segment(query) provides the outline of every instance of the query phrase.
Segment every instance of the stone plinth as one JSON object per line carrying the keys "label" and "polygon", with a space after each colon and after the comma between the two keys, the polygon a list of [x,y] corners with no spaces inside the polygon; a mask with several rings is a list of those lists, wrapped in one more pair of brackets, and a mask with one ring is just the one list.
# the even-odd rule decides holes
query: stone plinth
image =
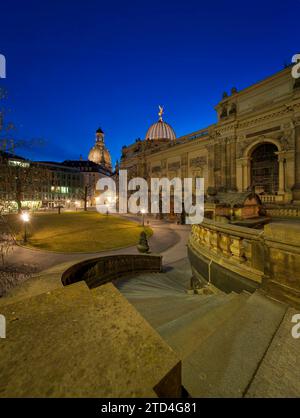
{"label": "stone plinth", "polygon": [[83,282],[2,307],[1,314],[5,315],[7,322],[7,338],[0,340],[1,397],[153,397],[157,396],[178,397],[181,391],[181,362],[172,350],[119,292],[112,284],[107,284],[90,291]]}
{"label": "stone plinth", "polygon": [[273,295],[298,308],[300,307],[300,223],[284,222],[282,223],[276,223],[265,226],[264,231],[265,243],[267,250],[268,257],[265,272],[268,279],[267,288]]}

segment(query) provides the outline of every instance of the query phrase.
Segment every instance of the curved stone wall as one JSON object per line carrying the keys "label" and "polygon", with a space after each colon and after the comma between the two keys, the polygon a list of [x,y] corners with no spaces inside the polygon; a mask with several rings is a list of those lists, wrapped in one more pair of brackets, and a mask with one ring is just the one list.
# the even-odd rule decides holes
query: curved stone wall
{"label": "curved stone wall", "polygon": [[277,223],[266,225],[264,230],[258,230],[226,224],[219,223],[206,219],[199,225],[193,225],[188,245],[188,251],[193,273],[192,285],[195,290],[208,282],[226,292],[246,290],[252,292],[260,286],[269,292],[275,294],[277,298],[296,306],[300,305],[300,223]]}
{"label": "curved stone wall", "polygon": [[125,275],[138,273],[147,271],[156,272],[160,272],[162,269],[162,256],[146,255],[124,255],[117,255],[100,257],[83,261],[72,266],[64,272],[61,279],[64,286],[84,280],[89,288],[94,288]]}

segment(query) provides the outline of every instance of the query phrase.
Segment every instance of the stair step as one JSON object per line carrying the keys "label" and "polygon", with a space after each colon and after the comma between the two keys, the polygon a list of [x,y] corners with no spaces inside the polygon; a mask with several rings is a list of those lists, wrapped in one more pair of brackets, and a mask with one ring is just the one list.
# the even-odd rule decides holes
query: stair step
{"label": "stair step", "polygon": [[192,397],[239,397],[243,396],[285,314],[286,306],[278,302],[273,301],[256,291],[246,301],[243,307],[234,315],[217,328],[215,332],[193,351],[187,358],[183,359],[183,385]]}
{"label": "stair step", "polygon": [[291,319],[295,314],[299,314],[298,310],[290,308],[287,312],[264,358],[246,394],[246,397],[253,398],[261,397],[276,398],[300,398],[300,372],[299,339],[292,338],[291,331],[294,324]]}
{"label": "stair step", "polygon": [[172,270],[167,270],[162,272],[161,274],[163,274],[171,278],[171,279],[174,278],[179,279],[179,281],[190,279],[192,275],[192,273],[190,269],[170,269]]}
{"label": "stair step", "polygon": [[173,278],[168,275],[164,273],[148,273],[146,274],[142,274],[135,277],[119,280],[115,281],[114,283],[121,293],[132,297],[137,296],[153,293],[153,296],[157,295],[159,298],[163,292],[167,294],[182,294],[186,292],[187,288],[186,282],[180,278]]}
{"label": "stair step", "polygon": [[157,329],[159,327],[181,316],[198,309],[209,300],[215,296],[181,295],[181,297],[166,297],[150,299],[132,299],[128,298],[129,301],[152,326]]}
{"label": "stair step", "polygon": [[[182,360],[190,355],[204,340],[214,333],[217,328],[221,326],[228,319],[232,317],[242,307],[249,296],[242,294],[231,294],[226,297],[217,295],[213,295],[197,309],[182,316],[176,318],[172,321],[156,329],[167,342],[179,355]],[[197,296],[201,298],[203,296]]]}

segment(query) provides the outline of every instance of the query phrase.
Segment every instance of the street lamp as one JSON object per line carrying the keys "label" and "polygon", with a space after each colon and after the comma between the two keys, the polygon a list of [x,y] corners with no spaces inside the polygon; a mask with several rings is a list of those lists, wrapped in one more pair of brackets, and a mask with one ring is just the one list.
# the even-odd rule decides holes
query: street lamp
{"label": "street lamp", "polygon": [[144,227],[144,218],[146,211],[147,210],[143,209],[141,210],[142,216],[142,227]]}
{"label": "street lamp", "polygon": [[26,212],[25,212],[21,214],[21,218],[24,223],[24,243],[28,242],[27,241],[27,223],[29,222],[30,218],[29,214]]}

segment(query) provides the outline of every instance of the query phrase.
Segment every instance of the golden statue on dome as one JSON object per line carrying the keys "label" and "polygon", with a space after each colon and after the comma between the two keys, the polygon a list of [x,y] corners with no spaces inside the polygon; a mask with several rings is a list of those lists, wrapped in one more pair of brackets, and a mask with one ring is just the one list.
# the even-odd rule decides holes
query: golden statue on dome
{"label": "golden statue on dome", "polygon": [[159,105],[159,111],[158,116],[159,114],[159,120],[162,121],[163,120],[162,117],[164,112],[164,108],[163,107]]}

